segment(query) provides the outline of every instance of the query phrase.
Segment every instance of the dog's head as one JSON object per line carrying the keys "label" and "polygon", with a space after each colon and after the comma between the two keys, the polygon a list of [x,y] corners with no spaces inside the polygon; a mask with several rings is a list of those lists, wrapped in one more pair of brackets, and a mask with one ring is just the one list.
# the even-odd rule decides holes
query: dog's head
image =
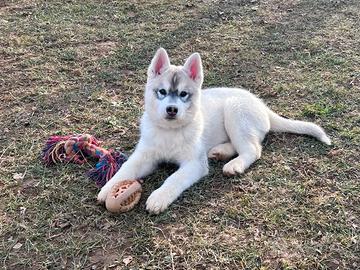
{"label": "dog's head", "polygon": [[148,74],[145,95],[145,109],[151,120],[155,122],[158,126],[165,128],[176,128],[181,127],[190,123],[200,111],[200,98],[203,76],[201,59],[198,53],[193,54],[188,58],[183,66],[177,66],[171,65],[167,52],[161,47],[156,53],[148,69]]}

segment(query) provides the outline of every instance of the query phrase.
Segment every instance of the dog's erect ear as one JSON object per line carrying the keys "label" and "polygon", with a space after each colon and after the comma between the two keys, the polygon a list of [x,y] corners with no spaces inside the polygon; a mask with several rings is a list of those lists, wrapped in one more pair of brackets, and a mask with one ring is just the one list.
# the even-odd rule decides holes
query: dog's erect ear
{"label": "dog's erect ear", "polygon": [[148,76],[150,77],[154,77],[159,75],[163,73],[170,65],[170,61],[167,53],[165,49],[161,48],[159,48],[156,53],[152,60],[148,70]]}
{"label": "dog's erect ear", "polygon": [[201,58],[199,53],[193,53],[186,61],[183,68],[190,78],[195,81],[200,81],[201,83],[203,78],[203,74],[202,63]]}

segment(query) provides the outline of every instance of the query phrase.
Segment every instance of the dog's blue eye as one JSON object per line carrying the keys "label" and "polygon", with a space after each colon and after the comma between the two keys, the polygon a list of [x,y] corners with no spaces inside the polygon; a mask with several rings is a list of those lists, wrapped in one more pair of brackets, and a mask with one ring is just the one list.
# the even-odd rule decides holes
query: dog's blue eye
{"label": "dog's blue eye", "polygon": [[167,93],[165,89],[160,89],[158,92],[162,95],[166,95]]}
{"label": "dog's blue eye", "polygon": [[184,91],[183,90],[180,94],[180,97],[184,98],[185,97],[189,94],[188,93]]}

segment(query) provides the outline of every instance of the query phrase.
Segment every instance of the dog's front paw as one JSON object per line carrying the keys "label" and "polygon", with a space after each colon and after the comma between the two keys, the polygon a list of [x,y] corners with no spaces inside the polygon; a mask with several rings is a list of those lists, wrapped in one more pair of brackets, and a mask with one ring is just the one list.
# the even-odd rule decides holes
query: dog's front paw
{"label": "dog's front paw", "polygon": [[177,197],[176,195],[175,195],[169,190],[165,188],[160,188],[152,192],[152,193],[147,200],[146,205],[146,210],[151,213],[156,214],[158,214],[164,211]]}
{"label": "dog's front paw", "polygon": [[115,185],[120,183],[126,180],[121,180],[113,178],[105,184],[101,189],[102,190],[98,193],[97,200],[100,204],[101,203],[105,202],[106,199],[108,194],[109,194],[111,190]]}
{"label": "dog's front paw", "polygon": [[97,200],[100,204],[101,203],[105,202],[106,199],[109,192],[110,192],[111,186],[109,185],[105,185],[105,187],[104,185],[98,194],[97,199]]}
{"label": "dog's front paw", "polygon": [[244,164],[242,160],[239,158],[235,158],[224,165],[223,170],[223,174],[227,176],[234,176],[238,174],[242,174],[245,170]]}

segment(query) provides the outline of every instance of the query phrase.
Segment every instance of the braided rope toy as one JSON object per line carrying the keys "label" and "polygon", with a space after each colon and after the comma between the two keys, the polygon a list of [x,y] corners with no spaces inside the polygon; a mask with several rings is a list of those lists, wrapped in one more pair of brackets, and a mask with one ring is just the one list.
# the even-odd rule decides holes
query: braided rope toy
{"label": "braided rope toy", "polygon": [[[107,150],[101,147],[101,141],[97,140],[95,137],[88,134],[79,134],[81,135],[58,136],[51,136],[47,141],[42,151],[42,159],[46,166],[53,165],[57,163],[72,162],[80,165],[88,162],[89,158],[99,159],[94,168],[90,170],[87,174],[89,178],[95,181],[98,187],[101,187],[105,185],[107,181],[111,179],[127,159],[127,156],[122,152],[111,150]],[[127,180],[114,186],[106,200],[106,206],[109,211],[116,213],[128,211],[134,207],[139,200],[141,195],[141,186],[139,181],[135,180]]]}

